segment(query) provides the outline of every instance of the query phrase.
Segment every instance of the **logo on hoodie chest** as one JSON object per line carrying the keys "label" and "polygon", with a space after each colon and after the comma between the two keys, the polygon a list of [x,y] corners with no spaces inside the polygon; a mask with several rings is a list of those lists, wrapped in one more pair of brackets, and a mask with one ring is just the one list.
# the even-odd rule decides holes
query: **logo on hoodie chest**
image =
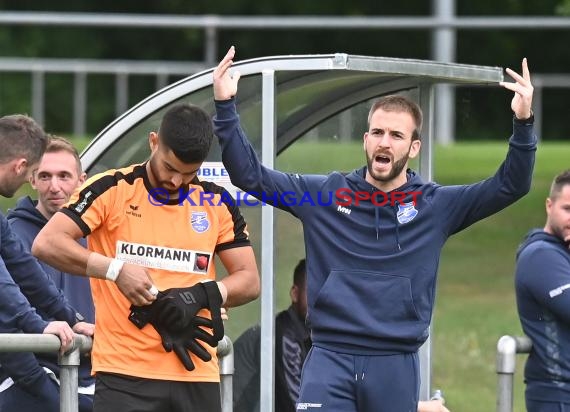
{"label": "logo on hoodie chest", "polygon": [[339,205],[337,208],[337,212],[344,213],[342,214],[350,215],[352,211],[351,209],[346,207],[342,206]]}
{"label": "logo on hoodie chest", "polygon": [[412,200],[412,202],[398,204],[397,219],[400,224],[404,224],[408,223],[414,219],[417,215],[419,211],[415,208],[415,204]]}

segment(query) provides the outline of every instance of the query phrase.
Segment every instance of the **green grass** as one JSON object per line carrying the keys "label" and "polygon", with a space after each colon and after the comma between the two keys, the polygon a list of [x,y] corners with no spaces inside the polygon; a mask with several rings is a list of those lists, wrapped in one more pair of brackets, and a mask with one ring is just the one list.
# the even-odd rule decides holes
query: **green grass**
{"label": "green grass", "polygon": [[[513,280],[515,250],[529,228],[544,226],[544,201],[553,176],[570,165],[570,145],[561,143],[540,144],[531,192],[516,204],[449,239],[442,253],[432,334],[433,350],[433,386],[442,389],[452,412],[487,412],[495,410],[497,381],[495,370],[496,343],[500,336],[507,334],[522,334],[516,311]],[[437,147],[434,159],[435,181],[444,184],[460,184],[474,182],[494,173],[506,153],[507,143],[478,143]],[[362,144],[297,142],[277,159],[276,169],[309,173],[326,173],[333,170],[348,171],[363,164]],[[286,213],[276,211],[275,285],[277,311],[288,306],[293,267],[304,255],[302,228],[298,221]],[[260,300],[253,303],[230,311],[230,319],[226,324],[227,333],[233,340],[248,326],[259,321]],[[260,250],[260,208],[244,210],[256,251]],[[518,355],[515,391],[515,411],[524,411],[524,387],[522,379],[522,368],[526,355]],[[4,210],[15,202],[11,200],[0,205]],[[259,264],[261,257],[257,251]]]}
{"label": "green grass", "polygon": [[[569,166],[570,146],[563,144],[542,144],[538,150],[532,187],[530,193],[514,205],[451,238],[443,250],[439,275],[437,303],[435,309],[433,336],[434,369],[433,374],[433,385],[443,388],[452,410],[465,411],[491,411],[495,409],[496,395],[496,382],[495,365],[496,343],[499,337],[506,334],[518,335],[522,333],[516,310],[513,276],[515,250],[527,231],[533,227],[543,227],[545,218],[544,203],[553,176]],[[438,182],[446,184],[475,181],[492,173],[500,162],[506,151],[505,144],[467,144],[444,148],[438,148],[435,175]],[[515,394],[515,411],[524,411],[524,386],[522,378],[522,371],[526,355],[518,355]]]}

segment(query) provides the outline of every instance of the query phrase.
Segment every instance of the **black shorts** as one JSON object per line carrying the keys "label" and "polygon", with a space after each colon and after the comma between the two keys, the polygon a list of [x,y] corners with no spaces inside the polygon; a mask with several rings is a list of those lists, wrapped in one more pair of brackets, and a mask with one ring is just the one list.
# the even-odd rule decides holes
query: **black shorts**
{"label": "black shorts", "polygon": [[97,372],[93,412],[107,412],[112,411],[133,412],[221,412],[220,384],[216,382],[186,382],[148,379],[117,374]]}

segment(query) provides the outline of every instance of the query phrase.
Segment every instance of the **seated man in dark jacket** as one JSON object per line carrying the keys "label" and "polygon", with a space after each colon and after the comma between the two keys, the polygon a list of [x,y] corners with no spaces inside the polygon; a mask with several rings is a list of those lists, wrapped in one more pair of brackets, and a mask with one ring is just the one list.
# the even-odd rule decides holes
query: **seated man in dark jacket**
{"label": "seated man in dark jacket", "polygon": [[[295,402],[298,395],[302,366],[311,345],[309,331],[305,323],[307,308],[305,259],[301,259],[295,268],[293,283],[290,293],[291,299],[291,304],[288,309],[281,312],[277,315],[275,325],[276,330],[275,347],[275,412],[295,411]],[[234,343],[235,371],[233,382],[234,390],[234,412],[246,412],[259,411],[260,365],[260,325],[255,325],[244,332]]]}

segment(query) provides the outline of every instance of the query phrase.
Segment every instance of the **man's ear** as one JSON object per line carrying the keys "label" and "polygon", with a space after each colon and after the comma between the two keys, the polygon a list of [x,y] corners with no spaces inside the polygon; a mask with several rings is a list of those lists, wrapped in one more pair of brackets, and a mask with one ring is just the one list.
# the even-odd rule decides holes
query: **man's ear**
{"label": "man's ear", "polygon": [[410,147],[409,158],[413,159],[416,158],[420,151],[421,145],[421,141],[419,140],[413,140]]}
{"label": "man's ear", "polygon": [[22,174],[26,173],[27,171],[28,164],[27,159],[23,158],[17,158],[19,159],[14,159],[13,168],[14,172],[19,176]]}
{"label": "man's ear", "polygon": [[290,294],[291,302],[293,303],[297,303],[299,298],[298,293],[299,295],[299,288],[295,285],[293,285],[290,290]]}
{"label": "man's ear", "polygon": [[149,144],[151,151],[153,154],[158,147],[159,140],[158,138],[158,134],[155,132],[150,132],[149,137]]}
{"label": "man's ear", "polygon": [[81,186],[85,181],[87,177],[87,174],[84,172],[82,172],[79,176],[78,182],[78,186]]}
{"label": "man's ear", "polygon": [[547,215],[550,215],[550,212],[552,207],[552,203],[553,203],[551,198],[549,197],[547,197],[545,203],[545,208]]}
{"label": "man's ear", "polygon": [[35,177],[36,173],[34,172],[30,174],[29,181],[30,184],[34,190],[37,190],[37,188],[35,184]]}

